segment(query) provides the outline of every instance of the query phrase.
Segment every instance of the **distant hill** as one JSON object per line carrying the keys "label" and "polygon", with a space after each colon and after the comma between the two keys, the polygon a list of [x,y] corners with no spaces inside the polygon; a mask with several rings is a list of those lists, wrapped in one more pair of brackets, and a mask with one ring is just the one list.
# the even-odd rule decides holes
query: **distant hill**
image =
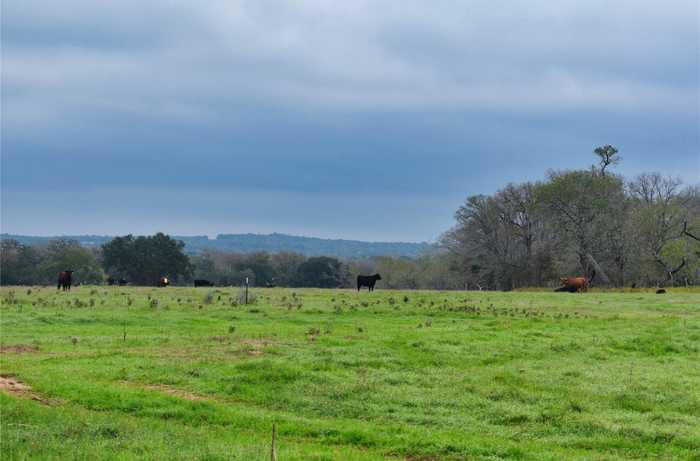
{"label": "distant hill", "polygon": [[[203,250],[210,249],[246,253],[260,251],[272,253],[284,251],[293,251],[309,256],[333,256],[346,259],[352,259],[376,256],[402,256],[414,258],[427,253],[435,251],[435,246],[425,242],[418,243],[406,242],[371,242],[354,240],[334,239],[326,239],[311,237],[295,236],[277,233],[269,234],[247,234],[220,234],[215,239],[211,239],[206,236],[171,236],[184,242],[186,251],[190,254],[197,254]],[[0,239],[14,239],[24,244],[45,244],[51,240],[59,238],[76,240],[86,247],[96,247],[111,240],[113,236],[84,235],[52,237],[44,237],[4,234],[0,234]]]}

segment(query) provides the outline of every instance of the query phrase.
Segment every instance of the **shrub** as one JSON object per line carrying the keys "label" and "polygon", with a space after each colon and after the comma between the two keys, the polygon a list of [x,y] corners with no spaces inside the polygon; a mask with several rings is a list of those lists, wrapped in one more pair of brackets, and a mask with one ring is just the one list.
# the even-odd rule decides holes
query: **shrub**
{"label": "shrub", "polygon": [[9,305],[15,304],[19,301],[16,298],[14,290],[9,290],[3,299],[3,302]]}

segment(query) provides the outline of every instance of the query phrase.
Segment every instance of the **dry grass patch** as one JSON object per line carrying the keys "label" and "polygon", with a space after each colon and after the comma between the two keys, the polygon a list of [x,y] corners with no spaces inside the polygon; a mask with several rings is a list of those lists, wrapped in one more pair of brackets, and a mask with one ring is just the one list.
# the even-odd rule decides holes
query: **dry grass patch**
{"label": "dry grass patch", "polygon": [[185,390],[162,384],[150,384],[124,380],[118,382],[122,385],[130,387],[135,387],[155,391],[189,401],[212,401],[215,399]]}
{"label": "dry grass patch", "polygon": [[13,345],[0,345],[0,353],[4,354],[5,353],[13,353],[17,354],[26,353],[30,353],[39,351],[39,348],[36,346],[28,344],[15,344]]}
{"label": "dry grass patch", "polygon": [[19,381],[15,376],[7,375],[0,375],[0,390],[15,397],[34,400],[43,404],[48,405],[48,401],[32,391],[31,387]]}

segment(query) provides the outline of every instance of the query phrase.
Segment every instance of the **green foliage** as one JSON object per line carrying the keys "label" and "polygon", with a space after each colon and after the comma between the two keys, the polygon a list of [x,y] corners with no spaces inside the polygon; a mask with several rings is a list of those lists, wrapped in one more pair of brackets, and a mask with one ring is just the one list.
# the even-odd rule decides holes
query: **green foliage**
{"label": "green foliage", "polygon": [[298,266],[296,277],[296,285],[303,287],[336,288],[342,286],[346,278],[344,274],[342,265],[340,261],[334,258],[326,257],[312,257]]}
{"label": "green foliage", "polygon": [[39,266],[39,273],[42,274],[44,280],[49,280],[54,283],[59,273],[66,270],[74,270],[73,279],[82,283],[94,284],[103,282],[104,274],[93,252],[84,248],[77,241],[63,240],[54,240],[49,243],[45,251],[46,256]]}
{"label": "green foliage", "polygon": [[102,256],[105,269],[111,276],[119,278],[124,277],[132,283],[140,285],[155,285],[161,276],[166,276],[176,281],[181,277],[188,277],[191,272],[191,266],[188,258],[184,252],[184,244],[162,233],[158,233],[152,236],[144,236],[134,237],[130,235],[116,238],[102,246]]}
{"label": "green foliage", "polygon": [[599,168],[600,174],[604,176],[606,171],[607,167],[618,164],[621,160],[618,149],[611,145],[606,145],[595,148],[593,152],[599,157]]}
{"label": "green foliage", "polygon": [[37,283],[36,268],[40,260],[40,256],[33,247],[21,244],[15,240],[0,240],[0,285],[7,285],[33,284]]}
{"label": "green foliage", "polygon": [[66,270],[74,270],[73,276],[74,282],[87,283],[101,283],[104,275],[96,257],[93,252],[80,246],[78,242],[70,240],[54,240],[44,247],[29,247],[12,240],[1,240],[0,245],[0,260],[2,265],[0,269],[0,284],[5,285],[30,284],[55,284],[59,273]]}

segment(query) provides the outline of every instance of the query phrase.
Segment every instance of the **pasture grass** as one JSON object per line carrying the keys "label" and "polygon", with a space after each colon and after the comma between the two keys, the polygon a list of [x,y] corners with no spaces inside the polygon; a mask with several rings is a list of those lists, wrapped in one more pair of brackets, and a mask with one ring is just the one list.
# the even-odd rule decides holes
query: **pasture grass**
{"label": "pasture grass", "polygon": [[47,287],[0,288],[0,376],[31,385],[31,392],[0,392],[0,449],[3,459],[85,459],[270,460],[271,425],[278,426],[278,460],[638,460],[643,459],[700,460],[700,292],[673,288],[664,296],[645,291],[609,293],[378,291],[295,289],[254,289],[255,305],[240,305],[238,288],[146,288],[81,286],[66,294]]}

